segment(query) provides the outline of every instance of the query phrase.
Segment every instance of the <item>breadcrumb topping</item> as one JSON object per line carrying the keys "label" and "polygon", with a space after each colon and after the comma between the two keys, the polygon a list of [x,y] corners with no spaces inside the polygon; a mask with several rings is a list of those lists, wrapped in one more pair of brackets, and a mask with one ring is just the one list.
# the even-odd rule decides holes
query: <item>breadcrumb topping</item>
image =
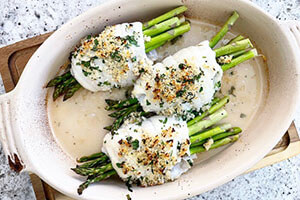
{"label": "breadcrumb topping", "polygon": [[[115,163],[117,169],[116,169],[121,178],[127,181],[129,180],[136,183],[141,186],[150,186],[162,184],[166,182],[174,180],[174,176],[172,173],[173,168],[185,158],[190,155],[189,150],[190,143],[188,134],[188,130],[185,122],[176,120],[174,118],[158,117],[153,117],[146,121],[146,125],[144,121],[141,125],[130,124],[120,128],[115,135],[105,137],[105,150],[111,158],[112,163]],[[112,147],[112,142],[114,143],[114,147]],[[115,148],[115,151],[114,151],[110,148]]]}
{"label": "breadcrumb topping", "polygon": [[193,112],[201,112],[201,109],[210,103],[216,91],[220,89],[222,74],[222,70],[216,61],[214,52],[210,48],[207,41],[206,41],[196,46],[189,47],[181,50],[172,56],[167,57],[160,63],[155,64],[153,68],[142,74],[136,83],[132,94],[137,98],[145,111],[150,112],[156,112],[163,115],[170,116],[175,114],[188,118],[189,114]]}
{"label": "breadcrumb topping", "polygon": [[[133,23],[125,23],[112,26],[108,26],[97,36],[88,36],[82,39],[80,46],[75,49],[72,60],[72,68],[78,66],[81,70],[82,79],[89,79],[89,81],[94,81],[99,90],[107,90],[114,88],[122,87],[133,84],[132,81],[136,79],[139,74],[140,69],[148,67],[151,63],[146,56],[144,48],[144,40],[142,30],[142,25],[138,22]],[[75,73],[75,78],[79,75]]]}

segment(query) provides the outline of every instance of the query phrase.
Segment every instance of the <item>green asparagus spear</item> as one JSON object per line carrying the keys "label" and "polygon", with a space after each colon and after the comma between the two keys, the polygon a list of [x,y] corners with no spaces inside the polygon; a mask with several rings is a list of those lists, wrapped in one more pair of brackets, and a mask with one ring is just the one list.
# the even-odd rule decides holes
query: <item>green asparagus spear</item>
{"label": "green asparagus spear", "polygon": [[245,49],[243,50],[242,50],[235,52],[231,54],[228,55],[231,56],[234,58],[239,56],[247,52],[248,51],[250,50]]}
{"label": "green asparagus spear", "polygon": [[238,127],[234,127],[230,129],[226,132],[222,133],[221,133],[212,137],[213,140],[216,141],[227,137],[230,136],[238,134],[242,132],[242,129]]}
{"label": "green asparagus spear", "polygon": [[77,191],[80,196],[85,188],[86,189],[90,184],[101,181],[110,177],[111,176],[116,174],[116,171],[114,170],[110,170],[112,171],[109,171],[103,174],[98,175],[100,176],[93,177],[89,177],[84,183],[80,185]]}
{"label": "green asparagus spear", "polygon": [[113,118],[118,118],[125,114],[131,107],[127,108],[125,108],[117,111],[109,114],[108,116],[112,117]]}
{"label": "green asparagus spear", "polygon": [[67,72],[61,75],[56,77],[48,82],[47,86],[45,87],[51,87],[55,86],[71,77],[71,75],[70,71]]}
{"label": "green asparagus spear", "polygon": [[110,107],[120,103],[120,101],[119,100],[105,99],[105,101],[109,108]]}
{"label": "green asparagus spear", "polygon": [[222,109],[220,109],[214,113],[208,116],[207,119],[205,119],[196,123],[191,125],[192,126],[188,126],[189,132],[190,137],[198,132],[202,131],[207,128],[213,125],[218,122],[222,119],[226,117],[228,114],[225,110],[221,108]]}
{"label": "green asparagus spear", "polygon": [[72,87],[67,90],[64,96],[63,101],[65,101],[73,96],[75,93],[76,92],[82,87],[77,81]]}
{"label": "green asparagus spear", "polygon": [[[213,141],[216,141],[227,137],[230,136],[238,134],[243,131],[238,127],[234,127],[232,128],[226,132],[218,134],[212,137]],[[199,146],[205,143],[207,141],[206,139],[198,142],[196,142],[191,144],[191,147],[198,146]]]}
{"label": "green asparagus spear", "polygon": [[190,126],[193,124],[194,124],[200,121],[204,118],[208,116],[208,115],[213,113],[222,107],[229,102],[229,98],[230,97],[226,96],[224,97],[220,100],[218,101],[214,104],[206,111],[200,115],[189,121],[188,121],[187,125]]}
{"label": "green asparagus spear", "polygon": [[77,158],[77,162],[81,162],[80,163],[96,159],[97,158],[101,158],[99,157],[105,156],[105,154],[101,152],[100,153],[96,153],[88,156],[84,156],[78,159]]}
{"label": "green asparagus spear", "polygon": [[150,28],[143,31],[143,34],[147,36],[154,36],[164,32],[172,28],[174,28],[178,26],[184,22],[185,20],[184,16],[183,16],[179,18],[178,17],[174,17],[169,19],[165,21],[155,25],[151,27]]}
{"label": "green asparagus spear", "polygon": [[131,107],[129,108],[131,109],[127,109],[126,112],[114,121],[111,128],[111,133],[114,134],[115,134],[115,130],[116,132],[123,123],[127,116],[131,114],[130,113],[137,111],[137,109],[141,106],[138,104],[136,104]]}
{"label": "green asparagus spear", "polygon": [[124,108],[138,103],[138,100],[135,98],[130,98],[128,99],[127,99],[123,101],[121,101],[113,105],[109,105],[104,109],[109,110],[116,110]]}
{"label": "green asparagus spear", "polygon": [[158,48],[159,47],[164,45],[167,41],[163,41],[163,42],[157,44],[150,47],[145,50],[146,54],[147,53],[153,50]]}
{"label": "green asparagus spear", "polygon": [[103,156],[99,158],[89,161],[81,165],[77,166],[77,168],[91,168],[97,166],[106,162],[110,160],[109,159],[108,156],[104,155],[106,156]]}
{"label": "green asparagus spear", "polygon": [[[220,140],[215,141],[211,146],[210,149],[214,149],[225,145],[236,141],[237,139],[238,141],[239,135],[233,135],[235,136],[230,136],[222,139]],[[190,148],[190,153],[193,154],[203,152],[207,150],[201,145],[202,146],[198,146]]]}
{"label": "green asparagus spear", "polygon": [[65,85],[62,84],[55,86],[54,91],[52,97],[54,102],[60,95],[62,95],[63,94],[64,86]]}
{"label": "green asparagus spear", "polygon": [[231,44],[238,41],[245,39],[242,35],[239,35],[237,36],[228,42],[228,44]]}
{"label": "green asparagus spear", "polygon": [[60,96],[64,94],[68,89],[69,91],[69,87],[70,89],[72,85],[73,84],[77,81],[75,79],[71,78],[70,78],[66,80],[60,84],[56,86],[55,87],[53,94],[53,99],[55,100]]}
{"label": "green asparagus spear", "polygon": [[223,124],[221,125],[211,129],[197,134],[190,137],[190,140],[191,144],[198,142],[199,142],[206,139],[214,136],[218,134],[223,133],[230,129],[231,127],[231,125],[229,124]]}
{"label": "green asparagus spear", "polygon": [[111,131],[112,129],[112,125],[110,125],[103,128],[106,130]]}
{"label": "green asparagus spear", "polygon": [[235,10],[232,15],[227,21],[221,29],[210,41],[209,46],[212,48],[214,48],[217,43],[223,38],[231,27],[232,26],[233,26],[235,22],[239,17],[238,13]]}
{"label": "green asparagus spear", "polygon": [[216,57],[220,57],[221,56],[226,55],[242,50],[249,48],[252,48],[253,46],[250,40],[248,39],[243,39],[245,40],[238,41],[219,48],[214,50],[216,54]]}
{"label": "green asparagus spear", "polygon": [[165,41],[171,40],[172,39],[190,30],[190,24],[186,22],[181,25],[177,27],[159,35],[151,38],[151,39],[149,42],[145,42],[145,49],[147,49],[152,46],[156,45]]}
{"label": "green asparagus spear", "polygon": [[223,71],[225,71],[241,63],[254,57],[258,55],[256,49],[253,49],[249,51],[236,58],[233,59],[230,63],[226,64],[225,64],[221,66]]}
{"label": "green asparagus spear", "polygon": [[220,98],[218,97],[214,97],[214,98],[211,103],[211,107],[212,106],[219,102],[220,100]]}
{"label": "green asparagus spear", "polygon": [[143,24],[143,30],[144,30],[154,25],[164,21],[171,18],[184,12],[188,9],[187,8],[186,6],[182,6],[178,7],[164,14],[149,21]]}
{"label": "green asparagus spear", "polygon": [[83,176],[93,176],[102,174],[108,171],[113,170],[113,167],[111,163],[109,163],[105,165],[100,167],[90,168],[74,168],[70,169],[72,170],[76,173]]}

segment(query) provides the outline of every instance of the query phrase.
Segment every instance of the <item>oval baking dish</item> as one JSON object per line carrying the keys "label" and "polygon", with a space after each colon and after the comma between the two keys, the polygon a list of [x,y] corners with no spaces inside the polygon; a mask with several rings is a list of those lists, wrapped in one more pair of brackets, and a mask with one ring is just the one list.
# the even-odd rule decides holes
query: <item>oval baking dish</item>
{"label": "oval baking dish", "polygon": [[179,5],[184,4],[190,9],[186,13],[189,18],[205,20],[219,24],[223,23],[224,16],[228,16],[233,10],[238,10],[240,17],[233,30],[247,35],[255,42],[267,58],[269,83],[266,100],[260,102],[258,111],[248,127],[243,133],[240,140],[216,155],[198,164],[191,170],[176,181],[159,186],[145,188],[135,187],[130,195],[132,199],[181,199],[201,193],[223,184],[244,172],[266,155],[279,140],[290,125],[299,100],[300,34],[300,22],[295,21],[283,22],[278,21],[247,0],[226,0],[220,1],[190,0],[186,1],[174,0],[153,0],[149,1],[129,0],[119,0],[106,3],[92,9],[68,22],[49,37],[30,59],[15,89],[11,92],[0,97],[1,113],[1,122],[0,126],[3,148],[11,163],[17,165],[23,170],[33,172],[56,189],[72,197],[82,199],[125,199],[128,191],[122,182],[114,180],[105,181],[90,187],[82,196],[78,196],[76,190],[82,180],[73,174],[70,168],[76,165],[74,160],[65,153],[56,141],[51,131],[47,114],[46,103],[47,90],[44,86],[55,74],[68,57],[71,51],[81,38],[91,33],[100,33],[104,26],[123,22],[140,21],[156,16]]}

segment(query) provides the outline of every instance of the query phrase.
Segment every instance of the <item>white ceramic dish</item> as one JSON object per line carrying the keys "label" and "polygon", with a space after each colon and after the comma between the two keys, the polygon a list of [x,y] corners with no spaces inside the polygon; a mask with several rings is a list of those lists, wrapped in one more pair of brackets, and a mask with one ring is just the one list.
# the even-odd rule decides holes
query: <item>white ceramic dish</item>
{"label": "white ceramic dish", "polygon": [[232,179],[245,171],[266,155],[278,141],[289,126],[293,118],[299,96],[300,38],[300,23],[295,21],[281,23],[247,0],[210,0],[190,0],[186,1],[174,0],[153,0],[149,1],[129,0],[119,0],[106,3],[92,9],[67,23],[49,37],[30,59],[22,75],[16,88],[11,92],[0,97],[1,113],[1,140],[5,153],[13,161],[20,159],[24,171],[30,171],[36,174],[56,189],[74,198],[89,199],[126,199],[125,195],[129,193],[123,183],[111,180],[89,187],[82,196],[78,196],[76,190],[78,186],[83,180],[74,175],[70,169],[74,165],[74,161],[66,155],[55,141],[48,124],[45,102],[46,90],[44,86],[56,73],[59,67],[67,58],[74,45],[86,34],[100,32],[105,25],[138,20],[144,20],[146,16],[150,18],[184,3],[189,9],[186,14],[193,18],[198,18],[222,24],[225,16],[229,15],[233,10],[237,10],[241,16],[234,29],[249,36],[261,49],[268,59],[269,87],[268,96],[257,115],[239,141],[215,156],[196,166],[177,181],[159,186],[144,188],[134,188],[134,192],[130,194],[133,199],[181,199],[198,194],[218,186]]}

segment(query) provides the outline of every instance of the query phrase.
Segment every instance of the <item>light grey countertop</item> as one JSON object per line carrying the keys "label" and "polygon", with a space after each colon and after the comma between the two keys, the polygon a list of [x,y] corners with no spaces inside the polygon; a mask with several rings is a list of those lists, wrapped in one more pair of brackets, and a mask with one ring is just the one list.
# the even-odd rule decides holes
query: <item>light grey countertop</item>
{"label": "light grey countertop", "polygon": [[[105,1],[106,0],[75,0],[71,1],[65,0],[2,0],[0,5],[0,47],[8,45],[24,39],[32,37],[55,30],[70,19],[80,14],[86,10]],[[200,195],[190,198],[190,200],[211,199],[217,200],[218,199],[279,199],[300,199],[300,155],[277,164],[272,165],[248,174],[242,175],[227,183],[215,189]],[[35,199],[33,191],[28,174],[24,173],[18,175],[10,170],[0,145],[0,200],[31,200]],[[254,2],[279,20],[300,20],[300,0],[252,0]],[[300,122],[300,109],[296,116],[296,125],[299,132]],[[0,78],[0,94],[5,93],[1,78]]]}

